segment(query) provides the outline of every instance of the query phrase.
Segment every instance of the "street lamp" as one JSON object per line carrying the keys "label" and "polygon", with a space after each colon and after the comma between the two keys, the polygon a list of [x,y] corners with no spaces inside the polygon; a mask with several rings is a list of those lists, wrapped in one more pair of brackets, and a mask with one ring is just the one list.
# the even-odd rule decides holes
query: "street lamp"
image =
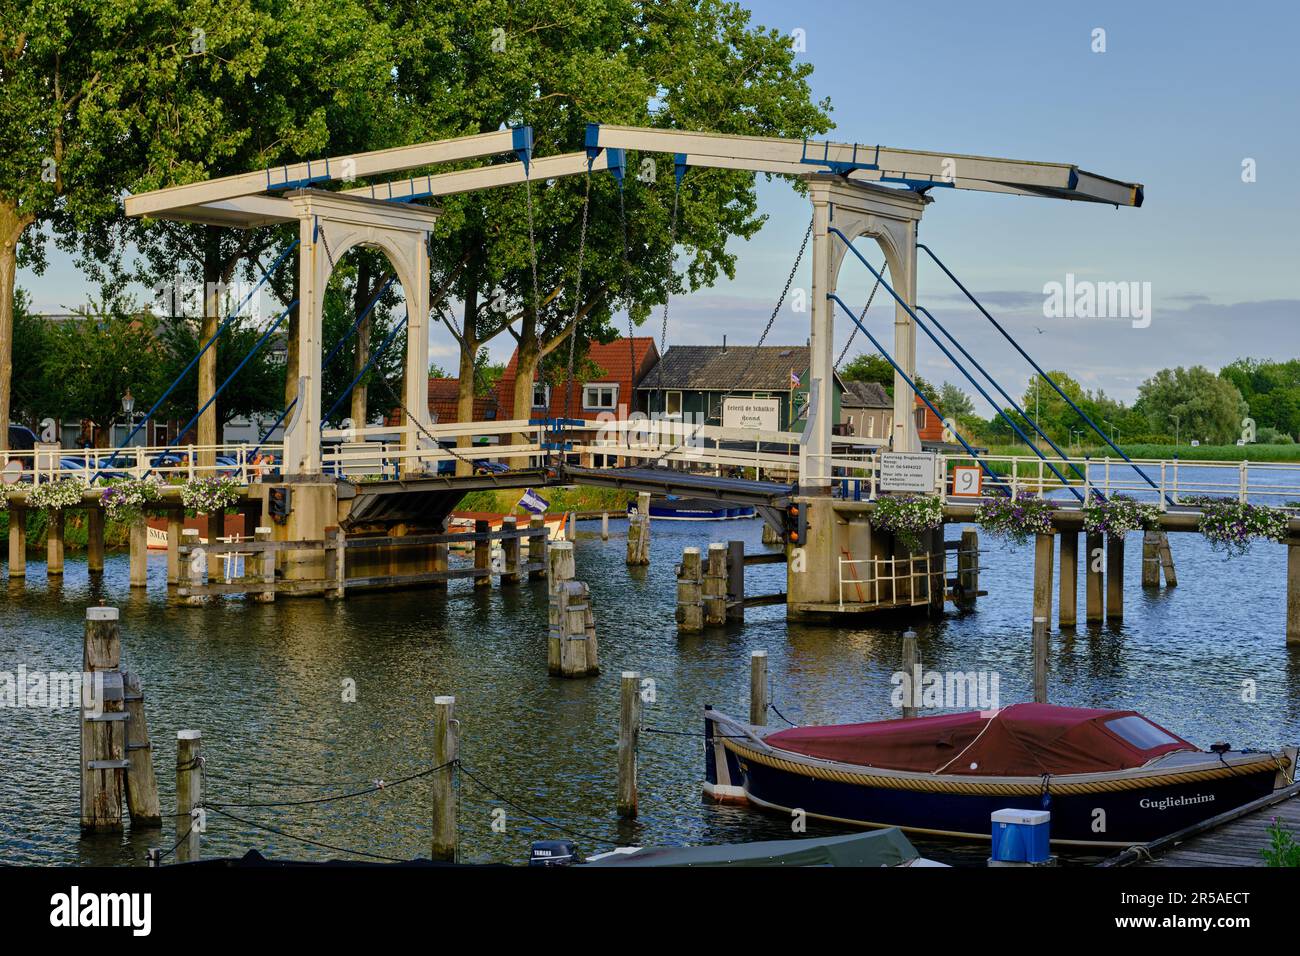
{"label": "street lamp", "polygon": [[135,400],[128,386],[122,398],[122,406],[123,412],[129,425],[131,421],[135,405]]}

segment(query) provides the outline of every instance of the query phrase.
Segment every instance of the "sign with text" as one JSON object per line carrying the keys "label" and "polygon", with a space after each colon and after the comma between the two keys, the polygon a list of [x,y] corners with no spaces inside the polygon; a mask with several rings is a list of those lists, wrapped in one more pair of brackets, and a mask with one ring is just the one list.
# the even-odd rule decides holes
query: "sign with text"
{"label": "sign with text", "polygon": [[780,398],[753,398],[729,397],[724,400],[722,420],[724,427],[769,431],[778,431],[780,418]]}
{"label": "sign with text", "polygon": [[982,469],[978,466],[958,465],[952,467],[952,487],[950,492],[953,497],[982,497]]}
{"label": "sign with text", "polygon": [[885,452],[880,455],[880,491],[931,493],[935,490],[936,457],[931,453],[907,453]]}

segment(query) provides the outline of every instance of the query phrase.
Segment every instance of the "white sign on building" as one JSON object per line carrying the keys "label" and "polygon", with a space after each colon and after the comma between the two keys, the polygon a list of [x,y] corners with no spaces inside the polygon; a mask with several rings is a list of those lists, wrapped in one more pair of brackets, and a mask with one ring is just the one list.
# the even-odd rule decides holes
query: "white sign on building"
{"label": "white sign on building", "polygon": [[728,397],[724,399],[722,421],[724,427],[768,431],[778,431],[780,419],[780,398],[758,398]]}
{"label": "white sign on building", "polygon": [[932,493],[935,489],[936,467],[936,456],[928,453],[907,453],[885,452],[880,455],[880,480],[879,487],[881,491],[891,491],[925,493]]}

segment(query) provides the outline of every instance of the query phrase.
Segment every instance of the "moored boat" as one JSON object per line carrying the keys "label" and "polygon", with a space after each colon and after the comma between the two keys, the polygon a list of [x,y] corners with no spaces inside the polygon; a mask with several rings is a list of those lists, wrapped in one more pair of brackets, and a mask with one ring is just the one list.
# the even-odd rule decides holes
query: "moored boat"
{"label": "moored boat", "polygon": [[867,827],[897,826],[909,831],[973,839],[989,839],[991,813],[1004,809],[1050,809],[1052,843],[1085,846],[1125,846],[1148,842],[1262,797],[1294,780],[1295,747],[1274,752],[1230,749],[1218,744],[1206,752],[1133,711],[1020,704],[998,710],[854,724],[775,729],[748,724],[706,708],[706,792],[714,798],[788,812],[799,808],[812,817]]}
{"label": "moored boat", "polygon": [[[724,520],[756,517],[755,507],[708,498],[669,496],[651,497],[649,510],[651,519],[678,520]],[[628,515],[637,513],[637,503],[632,501],[628,507]]]}

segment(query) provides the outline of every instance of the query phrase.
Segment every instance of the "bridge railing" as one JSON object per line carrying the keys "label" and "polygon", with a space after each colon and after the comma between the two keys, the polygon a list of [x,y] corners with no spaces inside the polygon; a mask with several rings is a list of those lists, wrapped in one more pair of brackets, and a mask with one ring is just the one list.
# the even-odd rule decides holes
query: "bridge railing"
{"label": "bridge railing", "polygon": [[281,445],[263,444],[257,456],[249,445],[241,443],[220,445],[134,446],[119,450],[103,448],[73,449],[43,447],[15,456],[31,466],[21,473],[19,480],[35,485],[78,476],[88,483],[103,484],[121,478],[143,478],[152,474],[163,481],[188,480],[202,474],[219,474],[246,484],[268,473],[282,453]]}

